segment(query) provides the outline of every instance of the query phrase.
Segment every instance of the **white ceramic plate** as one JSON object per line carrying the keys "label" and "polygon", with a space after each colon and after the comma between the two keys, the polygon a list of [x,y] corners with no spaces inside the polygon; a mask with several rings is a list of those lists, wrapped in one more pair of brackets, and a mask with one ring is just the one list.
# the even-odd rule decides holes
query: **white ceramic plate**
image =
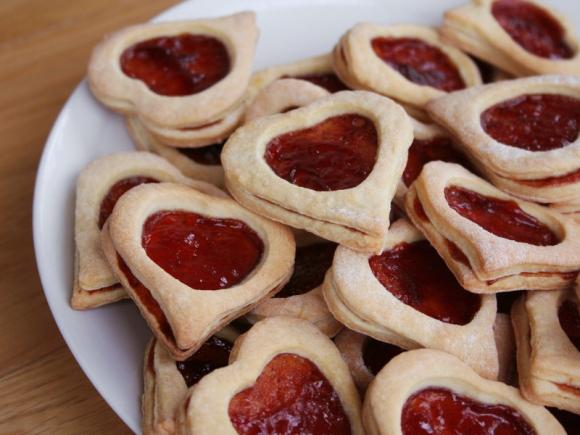
{"label": "white ceramic plate", "polygon": [[[37,175],[34,202],[34,239],[37,264],[48,303],[64,338],[83,370],[106,401],[133,431],[140,432],[140,398],[142,387],[141,369],[144,347],[151,333],[133,305],[128,301],[86,312],[73,311],[69,305],[73,272],[73,220],[75,180],[80,170],[97,157],[117,151],[132,149],[132,144],[125,130],[121,117],[105,109],[93,99],[86,85],[83,81],[74,92],[62,110],[47,141]],[[261,34],[255,64],[256,69],[330,51],[340,35],[357,22],[438,24],[444,10],[468,0],[279,0],[248,0],[232,1],[199,0],[178,4],[155,19],[161,21],[219,16],[243,10],[256,10]],[[564,0],[547,1],[573,20],[580,32],[580,4]]]}

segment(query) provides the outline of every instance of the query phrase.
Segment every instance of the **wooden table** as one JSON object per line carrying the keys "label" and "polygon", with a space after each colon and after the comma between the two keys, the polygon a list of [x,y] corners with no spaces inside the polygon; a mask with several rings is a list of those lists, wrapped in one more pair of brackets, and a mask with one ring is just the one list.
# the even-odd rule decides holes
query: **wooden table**
{"label": "wooden table", "polygon": [[0,214],[0,393],[0,434],[37,433],[64,434],[129,433],[128,429],[101,398],[79,368],[56,328],[41,288],[33,254],[31,220],[33,188],[36,169],[45,140],[62,105],[84,74],[91,49],[103,34],[129,24],[144,21],[173,4],[177,0],[1,0],[0,8],[0,196],[2,203]]}

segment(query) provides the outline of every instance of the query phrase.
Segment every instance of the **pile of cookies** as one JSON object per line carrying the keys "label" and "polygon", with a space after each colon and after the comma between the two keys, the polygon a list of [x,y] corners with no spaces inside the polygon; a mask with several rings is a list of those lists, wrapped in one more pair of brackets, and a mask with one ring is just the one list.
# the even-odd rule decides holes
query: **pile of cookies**
{"label": "pile of cookies", "polygon": [[580,42],[563,16],[532,0],[474,0],[468,5],[446,12],[440,29],[406,25],[357,24],[344,34],[328,54],[251,73],[258,31],[251,11],[214,19],[132,26],[107,37],[95,49],[89,65],[89,86],[100,103],[123,115],[138,151],[109,155],[91,163],[79,174],[76,199],[74,309],[90,309],[130,297],[155,335],[144,353],[143,432],[191,434],[402,434],[578,434],[580,405]]}

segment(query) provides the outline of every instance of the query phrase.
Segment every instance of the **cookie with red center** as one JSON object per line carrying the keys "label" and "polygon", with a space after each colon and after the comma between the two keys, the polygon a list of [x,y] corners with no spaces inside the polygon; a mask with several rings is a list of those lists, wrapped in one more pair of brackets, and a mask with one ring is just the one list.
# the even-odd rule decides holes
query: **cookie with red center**
{"label": "cookie with red center", "polygon": [[577,50],[578,41],[573,24],[564,16],[543,3],[533,0],[472,0],[467,4],[445,12],[441,33],[445,40],[466,52],[502,70],[517,76],[553,74],[580,74],[580,57]]}

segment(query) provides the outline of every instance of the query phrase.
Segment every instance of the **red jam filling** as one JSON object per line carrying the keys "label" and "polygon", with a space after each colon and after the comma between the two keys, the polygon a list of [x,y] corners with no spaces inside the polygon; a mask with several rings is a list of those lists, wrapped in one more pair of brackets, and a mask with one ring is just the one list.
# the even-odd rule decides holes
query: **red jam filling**
{"label": "red jam filling", "polygon": [[396,38],[378,37],[371,40],[371,45],[376,55],[399,73],[415,84],[433,87],[448,92],[465,88],[465,84],[457,68],[443,51],[436,47],[416,38]]}
{"label": "red jam filling", "polygon": [[457,151],[453,147],[451,140],[445,137],[437,137],[437,138],[426,140],[415,139],[412,144],[409,150],[407,164],[403,174],[403,181],[406,186],[410,186],[413,181],[419,176],[424,165],[432,161],[441,161],[461,164],[466,167],[470,167],[465,158]]}
{"label": "red jam filling", "polygon": [[274,297],[288,297],[303,294],[321,285],[324,279],[326,271],[331,267],[336,247],[335,243],[319,243],[297,248],[295,258],[294,269],[293,274],[288,282],[280,292]]}
{"label": "red jam filling", "polygon": [[452,186],[445,188],[445,195],[448,205],[462,216],[474,222],[486,230],[497,236],[518,242],[541,246],[551,246],[559,243],[559,239],[550,228],[522,210],[515,201],[489,197],[461,187]]}
{"label": "red jam filling", "polygon": [[243,222],[235,219],[212,218],[185,211],[161,211],[150,216],[143,225],[142,245],[149,257],[165,271],[186,285],[199,290],[214,290],[228,288],[241,282],[255,267],[260,261],[264,248],[262,241],[256,232]]}
{"label": "red jam filling", "polygon": [[578,351],[580,351],[580,315],[577,303],[571,300],[566,300],[559,306],[558,314],[560,325],[572,343],[574,344]]}
{"label": "red jam filling", "polygon": [[117,182],[111,187],[101,203],[100,207],[98,225],[99,229],[102,229],[106,221],[113,211],[115,205],[121,196],[129,190],[141,184],[150,183],[157,183],[160,181],[149,177],[136,176],[123,179]]}
{"label": "red jam filling", "polygon": [[537,56],[552,59],[568,59],[573,57],[573,52],[564,39],[565,33],[561,24],[545,10],[529,2],[520,0],[497,0],[492,5],[491,12],[499,24],[510,36],[514,41],[527,51]]}
{"label": "red jam filling", "polygon": [[580,396],[580,387],[572,386],[574,385],[556,383],[555,385],[562,390],[569,393],[573,394],[577,396]]}
{"label": "red jam filling", "polygon": [[237,432],[242,435],[267,434],[351,434],[350,424],[339,397],[331,384],[317,366],[307,359],[295,354],[286,353],[275,356],[265,367],[254,385],[238,393],[231,399],[228,410],[230,419]]}
{"label": "red jam filling", "polygon": [[121,56],[120,62],[123,72],[129,77],[141,80],[155,93],[166,96],[184,96],[199,93],[210,87],[225,77],[230,72],[230,58],[226,46],[219,40],[211,36],[188,34],[182,34],[172,37],[167,36],[155,38],[140,42],[126,49]]}
{"label": "red jam filling", "polygon": [[221,159],[220,161],[221,152],[225,143],[225,142],[218,143],[198,148],[177,148],[179,152],[187,157],[191,160],[202,165],[209,165],[214,166],[221,165]]}
{"label": "red jam filling", "polygon": [[338,77],[335,73],[327,73],[325,74],[308,74],[295,76],[291,76],[291,78],[308,81],[325,89],[331,93],[339,92],[340,91],[349,89]]}
{"label": "red jam filling", "polygon": [[548,178],[533,180],[513,180],[520,184],[534,187],[555,186],[559,186],[574,183],[580,182],[580,169],[569,173],[562,176],[548,177]]}
{"label": "red jam filling", "polygon": [[145,287],[132,272],[120,255],[117,254],[117,260],[119,268],[128,281],[129,286],[133,289],[137,296],[137,297],[147,312],[151,314],[156,320],[157,325],[164,336],[171,341],[175,343],[175,339],[173,331],[165,315],[156,299],[151,294],[148,288]]}
{"label": "red jam filling", "polygon": [[580,129],[580,99],[567,96],[551,94],[526,94],[499,103],[483,111],[480,117],[481,126],[486,133],[499,142],[506,145],[534,152],[547,151],[564,147],[575,141],[578,137]]}
{"label": "red jam filling", "polygon": [[576,434],[580,425],[580,415],[569,412],[555,408],[547,408],[556,418],[564,428],[568,435],[572,435]]}
{"label": "red jam filling", "polygon": [[318,191],[332,191],[352,188],[364,181],[373,168],[376,158],[378,143],[377,131],[372,120],[357,114],[346,114],[329,118],[312,127],[283,134],[270,141],[264,156],[267,163],[278,176],[295,185]]}
{"label": "red jam filling", "polygon": [[213,335],[202,345],[196,353],[184,361],[177,361],[176,366],[183,377],[187,386],[190,387],[200,381],[206,375],[217,369],[228,365],[229,356],[232,346],[230,342]]}
{"label": "red jam filling", "polygon": [[464,325],[471,321],[480,307],[480,297],[463,289],[458,283],[441,258],[426,240],[412,243],[400,243],[393,248],[370,258],[369,263],[372,272],[386,289],[402,302],[427,315],[444,322],[453,324]]}
{"label": "red jam filling", "polygon": [[404,350],[392,344],[381,342],[370,337],[368,337],[365,341],[362,354],[365,365],[373,375],[377,375],[384,366],[393,358],[404,351]]}
{"label": "red jam filling", "polygon": [[537,433],[519,412],[509,406],[496,404],[486,404],[455,393],[449,389],[437,387],[429,387],[418,392],[409,397],[403,407],[401,419],[402,431],[404,435],[439,434],[500,435],[531,435]]}

